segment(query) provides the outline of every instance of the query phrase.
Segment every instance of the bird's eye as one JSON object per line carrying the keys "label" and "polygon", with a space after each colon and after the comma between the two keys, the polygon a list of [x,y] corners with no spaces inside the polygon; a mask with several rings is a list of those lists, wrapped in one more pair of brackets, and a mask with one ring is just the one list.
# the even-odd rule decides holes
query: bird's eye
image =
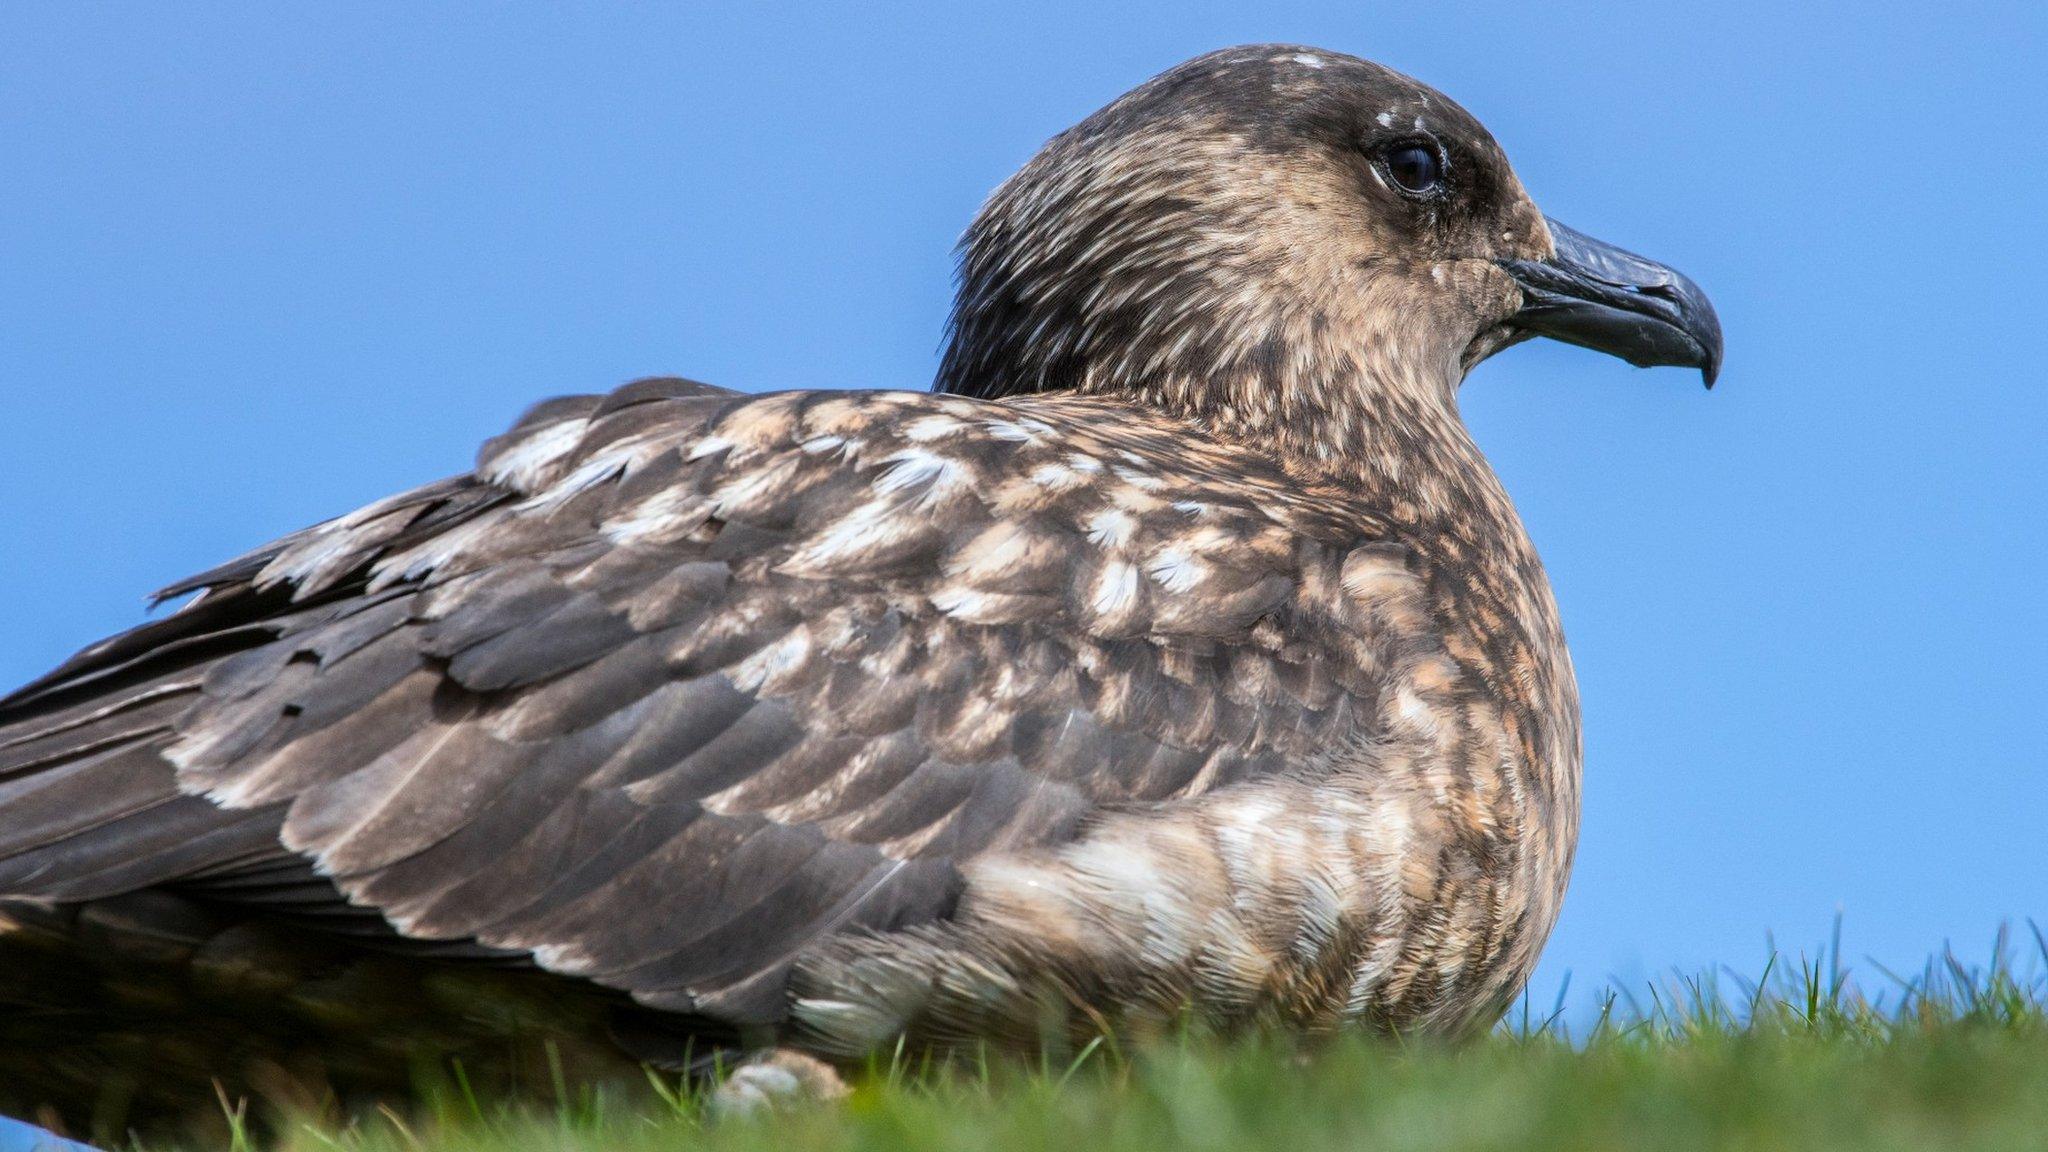
{"label": "bird's eye", "polygon": [[1393,145],[1383,153],[1383,162],[1389,176],[1401,190],[1411,195],[1426,196],[1439,192],[1443,184],[1443,163],[1438,151],[1427,142],[1409,141]]}

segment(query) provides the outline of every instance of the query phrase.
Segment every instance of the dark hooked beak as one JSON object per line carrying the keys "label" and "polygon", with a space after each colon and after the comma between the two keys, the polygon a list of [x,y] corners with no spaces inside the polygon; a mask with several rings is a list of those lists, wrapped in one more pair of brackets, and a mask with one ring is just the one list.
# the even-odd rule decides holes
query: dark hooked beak
{"label": "dark hooked beak", "polygon": [[1546,261],[1503,261],[1500,265],[1522,285],[1525,304],[1508,322],[1519,329],[1614,355],[1638,367],[1675,366],[1699,368],[1709,389],[1716,379],[1722,356],[1722,334],[1711,302],[1693,281],[1673,269],[1586,236],[1554,220],[1547,220],[1557,251]]}

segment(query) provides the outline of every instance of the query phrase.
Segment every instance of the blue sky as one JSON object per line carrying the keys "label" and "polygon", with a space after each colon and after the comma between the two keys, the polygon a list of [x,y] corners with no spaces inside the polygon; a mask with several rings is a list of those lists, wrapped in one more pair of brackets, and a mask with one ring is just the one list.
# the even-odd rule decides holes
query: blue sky
{"label": "blue sky", "polygon": [[140,594],[291,529],[453,470],[532,399],[668,372],[738,387],[922,387],[931,377],[949,293],[950,245],[983,195],[1049,135],[1180,58],[1231,43],[1283,39],[1374,57],[1443,89],[1489,124],[1551,215],[1687,270],[1716,298],[1729,344],[1720,388],[1544,342],[1512,350],[1473,374],[1464,408],[1530,525],[1556,584],[1586,698],[1586,817],[1575,883],[1535,990],[1714,964],[1759,967],[1766,934],[1810,946],[1842,911],[1846,953],[1911,967],[1948,939],[1977,956],[2000,920],[2048,916],[2044,565],[2048,548],[2048,392],[2037,360],[2048,240],[2048,18],[2037,5],[1544,4],[1049,3],[944,8],[501,4],[491,6],[9,5],[0,21],[0,682],[23,681],[88,641],[140,619]]}

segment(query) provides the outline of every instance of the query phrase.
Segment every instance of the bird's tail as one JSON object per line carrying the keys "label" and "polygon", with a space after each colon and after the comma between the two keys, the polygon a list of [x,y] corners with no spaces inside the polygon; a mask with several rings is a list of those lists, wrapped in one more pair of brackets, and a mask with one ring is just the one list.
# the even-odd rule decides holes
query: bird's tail
{"label": "bird's tail", "polygon": [[134,1133],[200,1147],[229,1146],[227,1107],[242,1107],[257,1130],[295,1119],[339,1121],[375,1103],[416,1101],[423,1092],[452,1088],[455,1066],[475,1089],[512,1098],[551,1096],[556,1067],[574,1068],[578,1081],[645,1085],[640,1066],[614,1042],[613,1028],[633,1006],[603,989],[572,989],[536,970],[381,951],[351,937],[293,930],[272,918],[251,918],[217,902],[157,889],[71,905],[0,899],[0,1115],[18,1116],[109,1145],[126,1145]]}

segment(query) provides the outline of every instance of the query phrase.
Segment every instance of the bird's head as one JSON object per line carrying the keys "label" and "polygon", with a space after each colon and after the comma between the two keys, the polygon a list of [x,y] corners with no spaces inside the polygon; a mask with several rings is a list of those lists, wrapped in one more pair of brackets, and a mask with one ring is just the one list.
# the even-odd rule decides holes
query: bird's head
{"label": "bird's head", "polygon": [[[992,195],[961,242],[960,288],[939,388],[986,397],[1063,389],[1134,396],[1194,416],[1279,435],[1328,419],[1370,419],[1372,403],[1447,404],[1467,371],[1486,356],[1531,335],[1548,335],[1619,356],[1635,364],[1699,367],[1711,385],[1720,357],[1720,327],[1705,296],[1683,275],[1545,220],[1487,130],[1459,105],[1420,83],[1365,60],[1316,49],[1262,44],[1210,53],[1161,74],[1060,135]],[[1344,436],[1313,435],[1326,455]]]}

